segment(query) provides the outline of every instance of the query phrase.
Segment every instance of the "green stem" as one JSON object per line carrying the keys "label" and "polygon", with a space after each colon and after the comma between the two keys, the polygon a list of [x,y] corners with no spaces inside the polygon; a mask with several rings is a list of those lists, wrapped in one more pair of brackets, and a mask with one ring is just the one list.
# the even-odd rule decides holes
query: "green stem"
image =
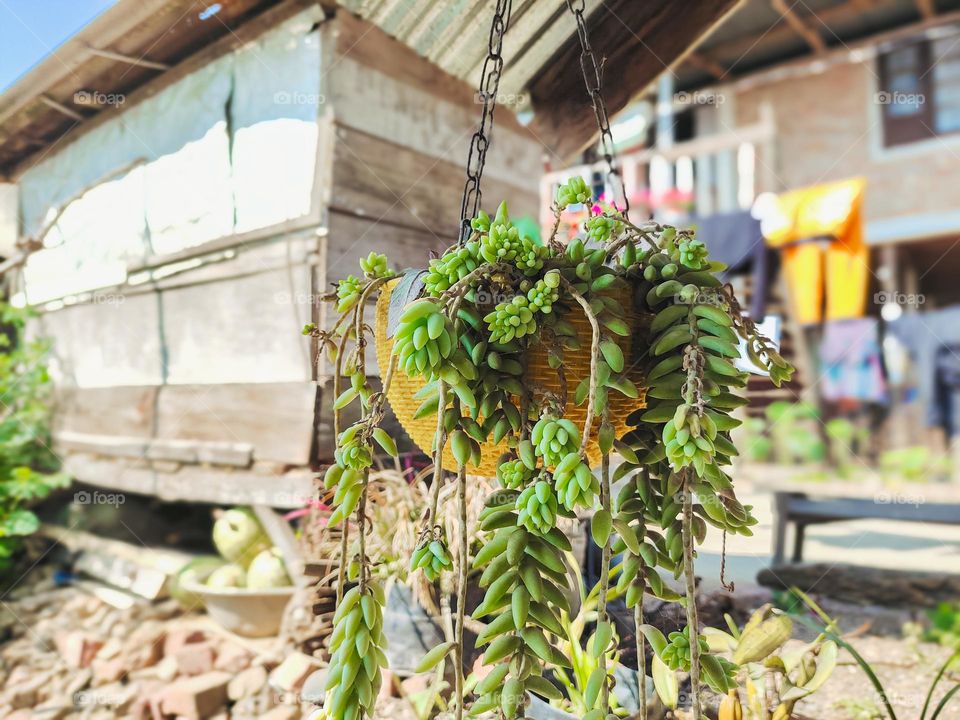
{"label": "green stem", "polygon": [[699,624],[696,602],[692,523],[693,515],[692,510],[691,471],[688,467],[684,472],[684,480],[682,488],[683,498],[683,514],[682,531],[684,570],[687,606],[686,611],[689,634],[691,668],[689,675],[691,687],[691,720],[701,720]]}
{"label": "green stem", "polygon": [[438,407],[437,424],[435,436],[435,445],[433,459],[434,468],[433,477],[433,484],[431,488],[431,501],[426,530],[429,530],[436,522],[438,507],[440,487],[442,483],[443,469],[443,455],[446,439],[446,434],[444,426],[444,414],[446,407],[446,383],[442,380],[438,380]]}
{"label": "green stem", "polygon": [[636,632],[636,649],[638,666],[639,720],[648,720],[646,670],[645,643],[645,637],[638,629],[644,624],[643,609],[643,598],[641,593],[641,597],[634,609],[634,616]]}
{"label": "green stem", "polygon": [[[607,598],[610,580],[611,542],[609,535],[602,551],[601,578],[601,586],[598,607],[598,624],[609,622],[607,611]],[[601,488],[600,497],[601,507],[611,513],[610,482],[610,459],[608,453],[604,453],[601,462]],[[609,706],[609,685],[605,678],[601,691],[601,707],[604,713],[608,712]],[[598,664],[605,675],[607,670],[606,655],[607,648],[602,648],[598,660]],[[607,413],[605,408],[604,419],[606,419]]]}
{"label": "green stem", "polygon": [[457,700],[456,711],[456,720],[462,720],[465,701],[464,692],[464,628],[469,556],[467,517],[466,484],[466,468],[463,464],[458,467],[457,482],[457,491],[459,503],[458,521],[460,534],[458,592],[456,613],[455,640],[456,644],[455,691]]}
{"label": "green stem", "polygon": [[582,308],[592,328],[590,371],[590,380],[586,415],[580,449],[581,453],[585,453],[590,441],[592,420],[595,413],[595,407],[597,391],[597,380],[599,357],[600,332],[599,323],[587,300],[565,278],[561,278],[564,287],[567,291]]}

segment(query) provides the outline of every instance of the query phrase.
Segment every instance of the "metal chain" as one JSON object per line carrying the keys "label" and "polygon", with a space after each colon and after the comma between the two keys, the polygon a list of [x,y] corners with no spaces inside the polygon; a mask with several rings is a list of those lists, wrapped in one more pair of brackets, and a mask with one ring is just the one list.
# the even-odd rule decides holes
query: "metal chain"
{"label": "metal chain", "polygon": [[603,62],[598,60],[590,44],[585,15],[585,0],[566,0],[566,4],[575,17],[581,48],[580,64],[587,91],[590,97],[600,132],[600,147],[608,168],[607,180],[615,199],[619,195],[622,202],[621,208],[626,216],[629,211],[629,204],[621,170],[617,162],[613,136],[610,128],[608,112],[602,91],[602,72]]}
{"label": "metal chain", "polygon": [[467,169],[467,177],[464,187],[461,205],[459,237],[458,244],[463,245],[470,235],[471,219],[477,215],[482,198],[481,183],[487,152],[490,146],[493,127],[493,118],[504,61],[502,55],[503,38],[509,26],[513,0],[497,0],[488,40],[488,53],[483,65],[477,98],[482,104],[482,115],[480,125],[472,137],[468,154]]}

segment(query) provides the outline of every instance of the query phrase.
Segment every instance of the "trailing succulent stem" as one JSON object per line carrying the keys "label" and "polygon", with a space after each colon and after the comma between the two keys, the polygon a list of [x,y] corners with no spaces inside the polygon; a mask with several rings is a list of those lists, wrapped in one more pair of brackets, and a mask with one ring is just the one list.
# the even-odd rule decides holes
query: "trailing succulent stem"
{"label": "trailing succulent stem", "polygon": [[[544,245],[532,240],[511,220],[505,203],[491,216],[482,211],[471,222],[472,233],[428,265],[422,295],[401,310],[392,339],[391,371],[376,394],[362,372],[370,328],[363,323],[362,308],[392,277],[384,257],[373,253],[362,261],[363,278],[347,277],[329,297],[341,315],[331,330],[307,329],[334,358],[336,461],[324,478],[335,507],[330,524],[344,523],[343,566],[326,711],[329,720],[359,720],[370,715],[380,676],[382,591],[371,576],[363,540],[367,473],[376,451],[396,455],[396,443],[379,427],[393,371],[421,381],[414,418],[436,418],[433,488],[411,567],[442,587],[457,588],[454,638],[428,653],[419,669],[427,671],[454,655],[456,718],[493,711],[505,720],[521,717],[530,693],[558,703],[565,697],[548,672],[570,666],[570,659],[558,649],[570,611],[566,556],[572,546],[557,522],[592,512],[592,534],[602,551],[603,571],[596,598],[597,627],[585,651],[596,661],[578,697],[585,720],[603,720],[611,711],[616,638],[606,610],[609,597],[624,596],[642,631],[636,642],[641,674],[646,675],[645,641],[654,648],[658,692],[676,683],[662,673],[690,672],[694,717],[699,717],[700,678],[716,692],[728,692],[736,665],[707,651],[697,625],[693,568],[696,543],[702,542],[708,527],[748,535],[756,521],[736,497],[726,466],[737,452],[729,437],[747,378],[733,363],[744,340],[749,358],[779,385],[793,370],[741,312],[730,288],[715,278],[724,266],[708,260],[706,248],[690,233],[652,223],[636,225],[613,207],[593,206],[578,238],[565,245],[556,238],[562,212],[570,204],[591,202],[587,183],[576,177],[558,190],[553,231]],[[667,639],[643,623],[642,599],[647,594],[672,602],[682,599],[661,576],[661,570],[686,579],[687,629]],[[485,595],[471,618],[485,622],[476,643],[490,672],[464,697],[466,590],[471,571]],[[467,473],[495,456],[499,489],[486,498],[476,538],[470,538],[465,507]],[[437,520],[445,450],[455,458],[459,552],[454,560]],[[547,387],[527,358],[536,344],[560,382]],[[340,411],[359,399],[361,419],[344,429]],[[572,376],[569,359],[590,357],[587,377]],[[361,538],[351,545],[346,524],[355,515]],[[635,412],[614,413],[627,402]],[[614,554],[624,561],[610,569]],[[590,466],[599,457],[599,474]]]}

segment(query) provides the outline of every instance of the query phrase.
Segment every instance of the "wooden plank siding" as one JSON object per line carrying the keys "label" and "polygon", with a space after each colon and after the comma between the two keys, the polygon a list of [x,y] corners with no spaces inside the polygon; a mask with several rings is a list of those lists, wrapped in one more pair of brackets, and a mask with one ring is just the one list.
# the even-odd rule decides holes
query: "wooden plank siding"
{"label": "wooden plank siding", "polygon": [[[66,449],[77,448],[77,435],[113,437],[118,440],[115,450],[102,442],[102,454],[131,455],[122,449],[124,438],[197,441],[204,443],[221,442],[252,446],[254,460],[289,465],[306,465],[310,457],[313,411],[316,388],[314,382],[141,386],[63,389],[58,393],[54,435],[64,435]],[[92,451],[94,445],[88,444],[85,450]]]}
{"label": "wooden plank siding", "polygon": [[[432,248],[439,251],[455,242],[465,173],[462,163],[435,158],[427,154],[359,130],[340,125],[336,132],[330,209],[383,221],[434,236]],[[502,199],[508,199],[513,216],[527,214],[537,217],[539,199],[535,184],[536,176],[531,174],[532,183],[508,182],[492,176],[484,178],[482,186],[484,203],[491,212]]]}
{"label": "wooden plank siding", "polygon": [[[455,242],[469,142],[481,116],[474,90],[363,20],[340,11],[320,29],[324,98],[318,115],[319,139],[314,180],[315,225],[299,221],[269,237],[223,239],[170,256],[152,257],[133,270],[133,282],[43,313],[42,323],[57,345],[58,389],[55,437],[68,471],[87,483],[166,498],[228,503],[258,502],[281,507],[301,506],[312,489],[310,467],[322,466],[333,458],[332,370],[299,330],[308,321],[330,328],[335,313],[318,298],[347,274],[359,274],[357,259],[373,250],[386,253],[395,268],[426,267],[430,256]],[[513,215],[537,215],[543,148],[508,110],[498,110],[483,186],[486,210],[507,198]],[[371,344],[366,369],[377,383],[377,361]],[[398,424],[388,418],[389,431],[405,446]],[[368,323],[374,322],[372,303],[366,310]]]}

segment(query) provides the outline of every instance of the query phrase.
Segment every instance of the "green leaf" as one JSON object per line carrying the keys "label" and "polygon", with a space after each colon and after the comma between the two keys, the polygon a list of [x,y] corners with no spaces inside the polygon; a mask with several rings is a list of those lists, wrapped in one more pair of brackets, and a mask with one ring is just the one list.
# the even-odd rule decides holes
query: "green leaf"
{"label": "green leaf", "polygon": [[426,672],[438,665],[455,646],[455,642],[446,642],[433,648],[424,656],[416,667],[414,672],[421,673]]}
{"label": "green leaf", "polygon": [[0,519],[0,537],[19,536],[25,536],[35,533],[39,528],[39,521],[36,515],[30,511],[23,508],[19,508],[14,510],[4,518]]}
{"label": "green leaf", "polygon": [[655,654],[652,660],[652,675],[655,689],[662,702],[670,709],[676,709],[679,699],[679,688],[676,673],[672,670]]}
{"label": "green leaf", "polygon": [[659,656],[667,646],[667,640],[661,631],[652,625],[644,624],[639,627],[640,632],[642,633],[650,644],[655,654]]}
{"label": "green leaf", "polygon": [[820,688],[831,675],[837,664],[838,648],[837,644],[831,640],[825,640],[817,657],[816,671],[813,676],[801,686],[792,688],[781,696],[781,701],[786,702],[797,700],[814,692]]}

